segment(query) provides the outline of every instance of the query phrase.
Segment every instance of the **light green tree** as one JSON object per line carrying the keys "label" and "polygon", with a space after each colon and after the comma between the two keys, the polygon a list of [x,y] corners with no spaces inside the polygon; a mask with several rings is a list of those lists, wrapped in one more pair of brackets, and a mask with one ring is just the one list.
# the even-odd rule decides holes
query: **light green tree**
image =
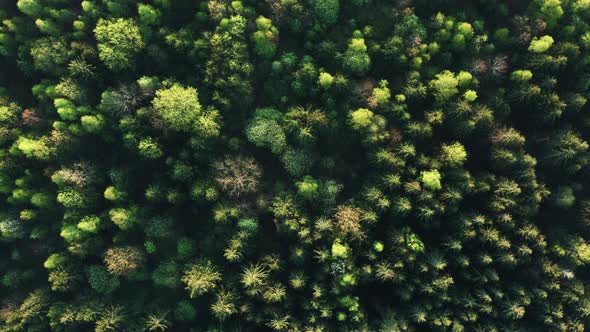
{"label": "light green tree", "polygon": [[388,104],[390,100],[391,96],[391,93],[389,87],[388,89],[388,84],[387,80],[383,80],[379,82],[379,86],[373,89],[372,98],[378,106],[384,106]]}
{"label": "light green tree", "polygon": [[371,63],[371,59],[367,53],[367,47],[361,31],[355,31],[346,51],[344,55],[343,62],[344,69],[352,74],[357,75],[361,75],[367,72],[369,68]]}
{"label": "light green tree", "polygon": [[332,85],[334,81],[334,77],[330,74],[326,72],[321,72],[318,79],[318,85],[322,88],[326,90],[330,88]]}
{"label": "light green tree", "polygon": [[160,22],[161,14],[160,10],[148,4],[138,3],[138,8],[139,22],[146,25],[156,25]]}
{"label": "light green tree", "polygon": [[551,36],[547,35],[546,35],[539,38],[535,37],[531,42],[529,46],[528,50],[534,53],[543,53],[547,51],[553,44],[554,40]]}
{"label": "light green tree", "polygon": [[427,171],[423,171],[421,174],[421,180],[425,188],[434,191],[442,189],[441,182],[440,183],[441,177],[441,176],[438,170],[434,169],[433,170]]}
{"label": "light green tree", "polygon": [[202,110],[199,100],[197,89],[190,87],[183,87],[179,84],[175,84],[168,88],[157,90],[152,105],[167,127],[178,131],[189,132],[192,130],[198,120]]}
{"label": "light green tree", "polygon": [[446,70],[435,76],[436,78],[430,82],[430,86],[437,100],[444,101],[448,100],[459,92],[458,87],[459,81],[452,72]]}
{"label": "light green tree", "polygon": [[40,17],[42,14],[44,10],[43,6],[41,4],[38,0],[18,0],[16,4],[19,10],[27,15],[34,17]]}
{"label": "light green tree", "polygon": [[452,167],[457,167],[463,165],[467,158],[467,153],[464,147],[461,143],[456,142],[451,144],[444,144],[442,147],[442,153],[441,158],[444,163]]}
{"label": "light green tree", "polygon": [[368,127],[372,124],[372,120],[374,116],[374,113],[367,109],[361,108],[350,113],[350,121],[352,128],[356,130],[360,130],[364,129]]}
{"label": "light green tree", "polygon": [[316,180],[312,177],[308,175],[304,177],[302,181],[296,183],[296,185],[298,190],[298,194],[308,200],[314,198],[317,194],[319,188],[319,184],[317,180]]}
{"label": "light green tree", "polygon": [[533,77],[533,73],[529,70],[516,70],[511,73],[511,79],[518,82],[525,82],[531,80]]}
{"label": "light green tree", "polygon": [[119,19],[99,19],[94,31],[96,39],[98,43],[99,57],[109,69],[117,71],[123,70],[132,67],[135,55],[140,52],[144,45],[139,28],[133,19],[117,18]]}
{"label": "light green tree", "polygon": [[545,20],[551,26],[555,26],[559,18],[563,16],[564,12],[563,8],[561,7],[562,1],[560,0],[535,0],[535,4],[539,7],[539,16]]}

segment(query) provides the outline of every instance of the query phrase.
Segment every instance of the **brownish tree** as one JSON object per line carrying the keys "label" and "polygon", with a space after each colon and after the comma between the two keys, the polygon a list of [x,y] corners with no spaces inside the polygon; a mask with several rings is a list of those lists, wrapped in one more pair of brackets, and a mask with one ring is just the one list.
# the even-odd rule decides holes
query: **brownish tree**
{"label": "brownish tree", "polygon": [[262,172],[258,164],[253,158],[249,157],[237,156],[239,157],[227,157],[224,159],[213,164],[213,168],[215,175],[215,181],[220,185],[221,189],[233,197],[238,197],[247,194],[256,192],[259,186],[259,183]]}

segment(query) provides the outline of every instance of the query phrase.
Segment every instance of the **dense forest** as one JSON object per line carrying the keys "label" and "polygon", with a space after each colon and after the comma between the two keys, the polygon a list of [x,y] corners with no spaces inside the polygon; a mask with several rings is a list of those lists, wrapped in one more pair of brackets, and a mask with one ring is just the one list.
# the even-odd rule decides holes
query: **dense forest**
{"label": "dense forest", "polygon": [[590,331],[590,54],[590,0],[2,0],[0,12],[0,332],[87,331],[190,331],[194,332],[289,331],[313,332],[478,331]]}

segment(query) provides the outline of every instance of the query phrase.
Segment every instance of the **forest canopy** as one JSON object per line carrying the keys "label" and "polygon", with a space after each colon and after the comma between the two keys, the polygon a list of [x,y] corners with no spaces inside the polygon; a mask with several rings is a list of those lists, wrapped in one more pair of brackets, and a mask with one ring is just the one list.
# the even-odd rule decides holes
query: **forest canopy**
{"label": "forest canopy", "polygon": [[590,331],[590,5],[586,0],[14,0],[0,2],[0,332],[139,331],[290,331],[294,332],[529,331]]}

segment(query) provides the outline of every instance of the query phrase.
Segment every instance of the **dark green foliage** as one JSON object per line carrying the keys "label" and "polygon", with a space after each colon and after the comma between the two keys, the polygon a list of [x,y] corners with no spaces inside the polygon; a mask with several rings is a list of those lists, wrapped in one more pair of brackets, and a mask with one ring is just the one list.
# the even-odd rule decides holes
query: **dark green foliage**
{"label": "dark green foliage", "polygon": [[93,265],[88,268],[86,272],[88,282],[91,288],[98,293],[103,294],[107,294],[119,287],[119,281],[117,277],[110,275],[108,271],[103,266]]}
{"label": "dark green foliage", "polygon": [[322,24],[330,25],[337,22],[340,6],[339,0],[310,0],[314,13]]}
{"label": "dark green foliage", "polygon": [[474,1],[294,0],[152,0],[14,0],[0,3],[0,332],[95,331],[576,331],[590,330],[590,58],[590,0]]}
{"label": "dark green foliage", "polygon": [[180,301],[174,311],[174,316],[180,321],[191,321],[195,319],[196,317],[196,311],[194,307],[187,301]]}
{"label": "dark green foliage", "polygon": [[283,163],[285,170],[291,175],[298,178],[304,175],[309,169],[312,163],[311,159],[309,155],[306,151],[302,150],[288,149],[283,155],[281,159]]}
{"label": "dark green foliage", "polygon": [[173,261],[162,263],[154,270],[151,277],[153,282],[156,286],[172,288],[179,287],[180,285],[180,275],[179,266]]}

